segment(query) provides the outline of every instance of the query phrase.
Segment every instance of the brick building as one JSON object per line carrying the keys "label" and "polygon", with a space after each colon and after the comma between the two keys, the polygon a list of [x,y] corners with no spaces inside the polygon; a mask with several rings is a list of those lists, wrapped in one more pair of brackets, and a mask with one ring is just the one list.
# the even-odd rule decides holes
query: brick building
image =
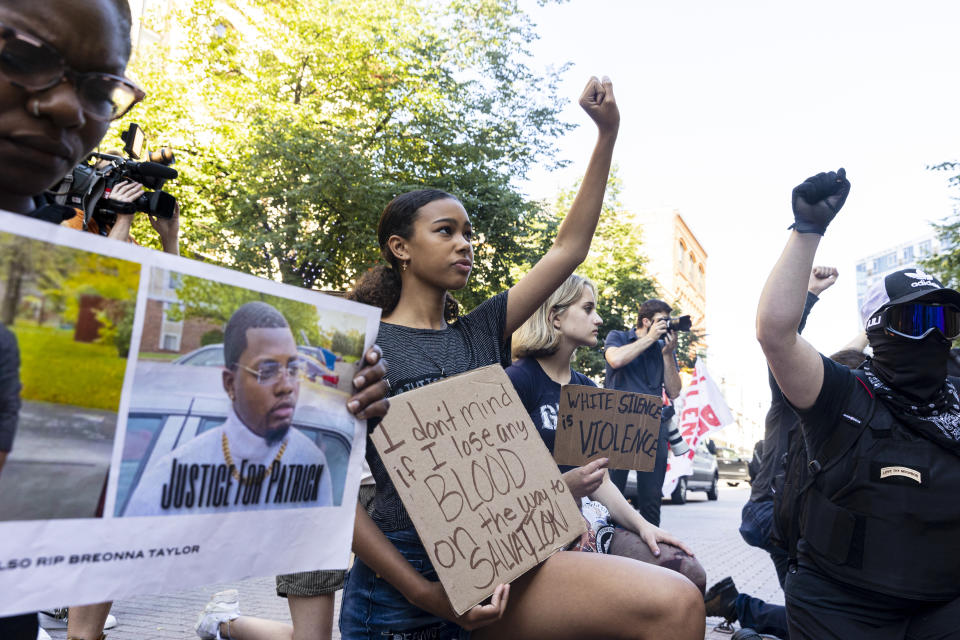
{"label": "brick building", "polygon": [[178,305],[177,291],[178,283],[178,273],[153,267],[151,271],[140,349],[141,353],[187,353],[201,346],[201,338],[207,332],[224,328],[220,324],[199,318],[191,318],[184,320],[172,320],[167,312]]}
{"label": "brick building", "polygon": [[[643,251],[648,257],[647,268],[668,303],[677,305],[682,312],[691,316],[693,328],[703,335],[706,329],[706,271],[707,253],[677,210],[643,212],[636,217],[643,230]],[[698,350],[706,350],[706,338],[698,346]]]}

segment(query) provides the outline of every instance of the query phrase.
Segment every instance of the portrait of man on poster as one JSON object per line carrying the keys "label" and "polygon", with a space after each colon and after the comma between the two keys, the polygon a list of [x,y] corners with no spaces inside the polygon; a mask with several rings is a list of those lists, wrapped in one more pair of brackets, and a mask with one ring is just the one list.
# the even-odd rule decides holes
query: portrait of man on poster
{"label": "portrait of man on poster", "polygon": [[213,513],[332,505],[332,482],[324,452],[308,437],[293,427],[304,364],[287,321],[277,309],[265,302],[249,302],[235,311],[227,324],[224,334],[223,388],[231,402],[226,422],[180,445],[151,465],[140,480],[125,511],[125,516]]}

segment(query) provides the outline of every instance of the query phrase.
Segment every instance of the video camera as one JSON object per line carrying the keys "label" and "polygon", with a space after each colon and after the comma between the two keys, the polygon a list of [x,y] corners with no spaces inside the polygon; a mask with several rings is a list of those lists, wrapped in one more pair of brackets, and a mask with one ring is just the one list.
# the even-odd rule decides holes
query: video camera
{"label": "video camera", "polygon": [[[117,213],[130,214],[140,211],[161,218],[173,217],[177,200],[171,195],[161,190],[166,181],[177,178],[178,172],[169,166],[175,162],[175,156],[169,148],[163,148],[155,152],[146,152],[146,137],[141,127],[134,123],[120,136],[125,144],[123,151],[128,157],[93,152],[57,185],[48,192],[57,203],[76,208],[84,211],[84,227],[91,219],[95,220],[102,235],[106,235],[110,226],[115,222]],[[118,202],[105,197],[116,185],[125,180],[134,181],[153,191],[145,193],[131,203]]]}
{"label": "video camera", "polygon": [[667,331],[681,331],[686,332],[691,330],[692,324],[691,317],[687,315],[667,319]]}

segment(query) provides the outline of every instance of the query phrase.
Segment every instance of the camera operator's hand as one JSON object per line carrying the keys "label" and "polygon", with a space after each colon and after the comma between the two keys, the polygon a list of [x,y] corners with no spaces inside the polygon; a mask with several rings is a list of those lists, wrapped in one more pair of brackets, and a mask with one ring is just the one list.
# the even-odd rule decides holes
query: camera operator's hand
{"label": "camera operator's hand", "polygon": [[816,266],[812,269],[808,284],[808,291],[813,294],[818,296],[824,291],[832,286],[836,281],[839,275],[837,269],[833,267],[821,266]]}
{"label": "camera operator's hand", "polygon": [[651,324],[647,331],[646,336],[654,343],[667,333],[667,319],[661,318]]}
{"label": "camera operator's hand", "polygon": [[179,255],[179,221],[180,209],[178,201],[174,207],[172,216],[169,218],[163,218],[156,216],[148,216],[153,227],[159,235],[163,251],[175,255]]}
{"label": "camera operator's hand", "polygon": [[667,331],[664,335],[664,345],[662,349],[662,354],[671,354],[677,348],[678,336],[676,331]]}
{"label": "camera operator's hand", "polygon": [[111,200],[124,203],[132,203],[144,193],[144,188],[142,184],[132,181],[125,180],[114,185],[110,192],[103,194],[105,198]]}
{"label": "camera operator's hand", "polygon": [[821,235],[825,233],[826,228],[842,207],[850,189],[850,184],[845,175],[845,169],[841,168],[836,172],[823,172],[809,178],[795,188],[792,193],[792,205],[795,221],[791,228],[800,233],[815,233]]}
{"label": "camera operator's hand", "polygon": [[[144,187],[139,183],[127,180],[116,183],[110,191],[104,193],[104,199],[125,203],[132,203],[144,193]],[[133,242],[130,233],[133,223],[134,214],[128,214],[118,213],[114,224],[111,228],[107,237],[124,242]]]}

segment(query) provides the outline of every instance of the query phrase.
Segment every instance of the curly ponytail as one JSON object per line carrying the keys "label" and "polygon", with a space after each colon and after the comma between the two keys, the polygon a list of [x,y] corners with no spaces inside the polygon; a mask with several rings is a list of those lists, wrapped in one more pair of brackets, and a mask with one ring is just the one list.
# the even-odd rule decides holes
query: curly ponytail
{"label": "curly ponytail", "polygon": [[[379,307],[387,314],[391,313],[399,302],[402,283],[400,276],[401,263],[386,245],[390,237],[396,235],[409,240],[413,233],[413,226],[421,207],[436,200],[451,199],[460,202],[455,196],[441,190],[433,189],[421,189],[401,194],[388,203],[381,215],[378,225],[377,234],[382,257],[387,264],[379,264],[366,271],[357,281],[346,298]],[[447,321],[455,319],[459,313],[459,304],[447,292],[444,304],[444,316]]]}

